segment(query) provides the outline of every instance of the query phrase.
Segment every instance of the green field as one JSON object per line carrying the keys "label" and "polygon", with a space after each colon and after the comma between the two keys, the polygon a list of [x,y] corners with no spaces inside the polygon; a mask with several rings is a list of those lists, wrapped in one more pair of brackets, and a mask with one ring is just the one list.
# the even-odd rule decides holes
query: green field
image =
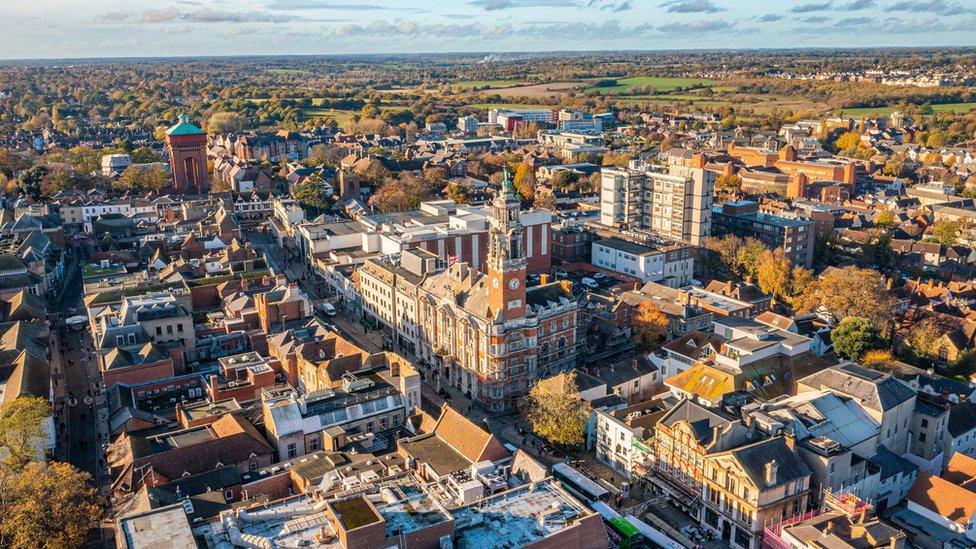
{"label": "green field", "polygon": [[356,113],[355,111],[343,110],[321,107],[309,107],[301,109],[300,113],[301,119],[308,119],[318,117],[332,117],[340,126],[348,120]]}
{"label": "green field", "polygon": [[591,90],[595,90],[601,93],[624,93],[633,88],[641,86],[654,86],[657,91],[662,92],[671,91],[679,87],[685,88],[690,87],[695,87],[714,84],[715,80],[708,79],[686,78],[650,77],[629,77],[625,78],[616,79],[616,84],[612,86],[605,86],[589,88]]}
{"label": "green field", "polygon": [[558,106],[531,104],[505,103],[480,103],[478,104],[471,104],[470,107],[478,109],[509,109],[518,110],[522,109],[524,110],[547,109],[558,109]]}
{"label": "green field", "polygon": [[[852,108],[842,109],[839,113],[849,116],[864,116],[877,115],[886,116],[898,109],[895,107],[865,107],[863,108]],[[966,103],[938,104],[931,105],[933,111],[937,113],[954,113],[961,114],[970,112],[976,109],[976,102],[970,102]]]}
{"label": "green field", "polygon": [[464,88],[501,88],[517,86],[522,84],[522,82],[515,80],[477,80],[473,81],[468,81],[456,82],[452,84]]}

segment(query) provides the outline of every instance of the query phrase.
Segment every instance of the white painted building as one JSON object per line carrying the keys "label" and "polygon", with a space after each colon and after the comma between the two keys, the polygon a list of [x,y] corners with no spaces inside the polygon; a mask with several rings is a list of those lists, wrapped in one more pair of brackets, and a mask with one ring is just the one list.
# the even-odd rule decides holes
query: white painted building
{"label": "white painted building", "polygon": [[659,282],[671,287],[678,287],[690,284],[694,274],[694,248],[684,245],[674,245],[658,248],[616,239],[594,241],[591,246],[591,263],[596,266],[639,279],[643,282]]}

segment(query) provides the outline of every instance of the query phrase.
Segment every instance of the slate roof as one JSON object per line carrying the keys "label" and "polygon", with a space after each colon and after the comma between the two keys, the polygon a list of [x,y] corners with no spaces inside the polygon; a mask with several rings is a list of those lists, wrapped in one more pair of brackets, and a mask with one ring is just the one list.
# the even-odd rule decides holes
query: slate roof
{"label": "slate roof", "polygon": [[7,301],[6,321],[16,321],[21,320],[26,321],[37,320],[41,321],[45,320],[46,314],[46,305],[44,299],[23,289],[5,301]]}
{"label": "slate roof", "polygon": [[717,408],[713,409],[704,407],[689,399],[682,399],[660,419],[659,423],[670,428],[680,421],[688,422],[698,438],[699,445],[706,446],[712,443],[713,427],[726,425],[736,419]]}
{"label": "slate roof", "polygon": [[707,345],[711,344],[716,350],[720,349],[725,340],[720,336],[710,333],[701,332],[697,330],[666,343],[661,347],[664,349],[693,360],[698,360],[702,349]]}
{"label": "slate roof", "polygon": [[904,458],[890,451],[883,445],[879,445],[876,454],[868,459],[881,468],[880,479],[882,481],[901,473],[907,476],[918,470],[918,466]]}
{"label": "slate roof", "polygon": [[[811,475],[811,471],[794,450],[789,448],[784,437],[776,437],[749,444],[730,451],[729,454],[735,458],[739,465],[759,490],[765,490],[803,478]],[[765,465],[775,460],[777,467],[775,482],[767,483],[765,477]]]}
{"label": "slate roof", "polygon": [[2,392],[2,402],[7,403],[21,396],[35,396],[45,398],[49,397],[50,387],[50,370],[47,362],[23,350],[12,364],[0,367],[0,380],[4,381]]}
{"label": "slate roof", "polygon": [[816,388],[827,388],[850,396],[859,400],[868,408],[881,412],[887,411],[912,398],[916,395],[915,391],[899,380],[891,375],[862,367],[853,363],[848,362],[812,374],[800,380],[802,384]]}
{"label": "slate roof", "polygon": [[949,416],[947,428],[951,436],[958,437],[976,428],[976,404],[969,401],[965,401],[950,407]]}
{"label": "slate roof", "polygon": [[602,366],[592,373],[594,376],[607,383],[611,387],[616,386],[633,381],[639,377],[658,371],[658,367],[651,362],[645,355],[638,355],[637,356],[620,360],[612,364]]}

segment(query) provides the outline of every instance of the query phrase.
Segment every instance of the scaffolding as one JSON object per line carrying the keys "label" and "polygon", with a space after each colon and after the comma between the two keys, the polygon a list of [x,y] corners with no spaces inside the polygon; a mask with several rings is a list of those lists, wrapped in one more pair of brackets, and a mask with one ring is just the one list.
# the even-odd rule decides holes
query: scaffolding
{"label": "scaffolding", "polygon": [[818,508],[769,525],[764,528],[762,545],[763,549],[792,549],[791,545],[781,537],[784,529],[799,523],[803,522],[827,512],[839,512],[850,518],[859,517],[855,519],[862,523],[873,508],[869,501],[862,500],[853,494],[845,492],[832,492],[828,489],[821,489],[821,503]]}

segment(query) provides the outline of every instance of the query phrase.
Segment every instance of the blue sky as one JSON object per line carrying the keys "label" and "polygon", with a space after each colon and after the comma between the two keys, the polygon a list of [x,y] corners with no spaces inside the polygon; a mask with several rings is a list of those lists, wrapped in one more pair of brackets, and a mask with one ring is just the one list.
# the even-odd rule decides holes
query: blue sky
{"label": "blue sky", "polygon": [[0,58],[25,58],[266,54],[318,54],[465,51],[518,51],[731,48],[915,46],[976,46],[976,2],[970,0],[360,0],[6,0],[0,27]]}

